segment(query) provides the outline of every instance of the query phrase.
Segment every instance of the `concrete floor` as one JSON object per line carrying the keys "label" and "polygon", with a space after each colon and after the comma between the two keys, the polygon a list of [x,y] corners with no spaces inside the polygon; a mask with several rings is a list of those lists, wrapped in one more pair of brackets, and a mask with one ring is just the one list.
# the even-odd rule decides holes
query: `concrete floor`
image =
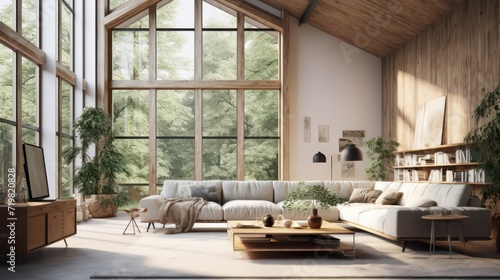
{"label": "concrete floor", "polygon": [[[119,211],[116,217],[103,219],[91,219],[87,221],[78,223],[77,228],[78,234],[67,239],[68,249],[62,241],[31,253],[24,258],[24,262],[16,260],[15,272],[9,272],[4,255],[0,267],[0,279],[30,279],[73,280],[90,279],[90,276],[101,270],[106,263],[110,262],[118,255],[126,251],[129,246],[146,234],[147,224],[138,222],[140,228],[142,232],[135,235],[126,235],[122,234],[129,220],[128,216],[124,211]],[[478,242],[468,242],[468,256],[489,256],[495,258],[500,258],[494,247],[494,241],[482,241]],[[353,277],[348,280],[357,280]],[[128,232],[132,232],[130,226]]]}

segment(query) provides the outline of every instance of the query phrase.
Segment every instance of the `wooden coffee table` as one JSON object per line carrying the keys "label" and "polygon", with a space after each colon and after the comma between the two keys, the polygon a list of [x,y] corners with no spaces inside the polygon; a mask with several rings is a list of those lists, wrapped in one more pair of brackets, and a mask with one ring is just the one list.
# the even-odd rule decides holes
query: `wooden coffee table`
{"label": "wooden coffee table", "polygon": [[[345,256],[349,256],[355,258],[355,232],[349,230],[335,224],[323,221],[321,229],[311,229],[307,227],[298,227],[286,228],[282,226],[264,227],[237,227],[238,224],[251,226],[257,222],[247,221],[227,221],[227,228],[229,240],[232,242],[233,252],[240,251],[275,251],[279,252],[294,251],[315,251],[342,252]],[[340,237],[340,235],[352,235],[352,242],[344,243],[342,239],[338,242],[332,242],[331,237]],[[351,252],[351,254],[346,254],[346,252]]]}

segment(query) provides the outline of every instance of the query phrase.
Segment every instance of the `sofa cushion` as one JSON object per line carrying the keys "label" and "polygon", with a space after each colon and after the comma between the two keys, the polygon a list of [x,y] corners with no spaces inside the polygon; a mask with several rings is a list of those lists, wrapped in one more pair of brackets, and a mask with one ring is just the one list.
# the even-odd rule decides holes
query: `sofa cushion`
{"label": "sofa cushion", "polygon": [[163,189],[161,193],[161,194],[165,199],[178,197],[179,187],[179,185],[188,185],[209,186],[214,186],[216,187],[216,191],[219,197],[221,197],[221,189],[222,181],[220,180],[201,181],[185,180],[165,180],[163,185]]}
{"label": "sofa cushion", "polygon": [[432,200],[436,201],[436,205],[440,207],[450,207],[467,206],[472,193],[472,189],[469,185],[461,184],[430,184],[421,198],[433,199]]}
{"label": "sofa cushion", "polygon": [[382,192],[383,191],[378,190],[366,189],[357,188],[359,189],[354,189],[349,199],[349,203],[375,203],[376,199],[379,197]]}
{"label": "sofa cushion", "polygon": [[221,205],[217,203],[210,201],[200,209],[197,219],[197,221],[222,221],[223,219],[223,210]]}
{"label": "sofa cushion", "polygon": [[359,223],[359,218],[362,213],[369,212],[376,209],[384,209],[388,207],[383,205],[363,203],[351,203],[347,204],[341,205],[337,205],[339,212],[339,216],[341,220],[343,220],[355,223]]}
{"label": "sofa cushion", "polygon": [[401,186],[401,182],[383,181],[378,181],[374,183],[374,187],[372,188],[383,191],[390,190],[398,191],[399,190]]}
{"label": "sofa cushion", "polygon": [[373,189],[375,182],[371,181],[325,181],[324,184],[325,188],[329,189],[341,197],[347,199],[349,199],[351,195],[353,190],[358,188]]}
{"label": "sofa cushion", "polygon": [[269,201],[263,200],[232,200],[225,203],[222,207],[224,214],[224,220],[254,220],[258,217],[261,217],[266,214],[270,214],[275,217],[281,213],[281,208],[274,203]]}
{"label": "sofa cushion", "polygon": [[400,192],[404,192],[400,200],[399,201],[399,205],[403,205],[404,206],[407,204],[414,203],[422,198],[424,193],[428,187],[429,185],[428,183],[418,182],[412,183],[414,182],[406,182],[402,183],[399,189]]}
{"label": "sofa cushion", "polygon": [[222,186],[222,200],[223,204],[233,200],[264,200],[272,202],[273,200],[273,185],[272,181],[223,181]]}
{"label": "sofa cushion", "polygon": [[384,207],[385,208],[379,208],[364,212],[360,213],[358,219],[358,224],[369,228],[372,229],[382,232],[384,231],[384,225],[387,214],[388,208]]}
{"label": "sofa cushion", "polygon": [[402,192],[398,192],[390,189],[385,191],[376,199],[375,203],[377,204],[388,205],[396,205],[403,194]]}

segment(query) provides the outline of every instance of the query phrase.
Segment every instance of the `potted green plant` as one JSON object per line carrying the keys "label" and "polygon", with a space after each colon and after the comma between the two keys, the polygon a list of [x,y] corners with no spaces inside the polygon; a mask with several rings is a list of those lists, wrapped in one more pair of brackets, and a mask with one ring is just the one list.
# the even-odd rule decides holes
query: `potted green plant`
{"label": "potted green plant", "polygon": [[381,137],[375,137],[365,142],[368,148],[367,153],[370,160],[370,164],[364,169],[364,171],[368,179],[374,181],[383,181],[389,179],[390,172],[394,163],[394,153],[395,149],[399,146],[398,142],[394,140]]}
{"label": "potted green plant", "polygon": [[[82,161],[82,165],[77,171],[73,179],[74,186],[78,188],[80,193],[86,196],[92,196],[89,205],[89,210],[92,216],[96,218],[109,217],[115,216],[117,211],[118,207],[126,203],[128,196],[119,190],[116,180],[117,175],[122,172],[128,174],[125,163],[125,157],[114,144],[114,138],[112,130],[112,122],[109,114],[100,108],[86,107],[83,111],[81,115],[75,122],[74,127],[75,131],[77,131],[81,141],[81,146],[67,147],[63,152],[63,158],[68,163],[74,160],[77,156],[81,155]],[[91,157],[88,153],[92,144],[95,144],[95,156]]]}
{"label": "potted green plant", "polygon": [[322,219],[318,214],[318,209],[326,209],[337,204],[343,203],[347,200],[339,196],[331,190],[320,185],[307,185],[301,182],[298,187],[291,192],[284,203],[283,208],[289,210],[296,210],[300,212],[305,212],[312,208],[312,215],[308,217],[308,226],[311,228],[320,228],[322,223]]}
{"label": "potted green plant", "polygon": [[481,202],[488,208],[492,210],[492,220],[493,222],[492,235],[496,240],[497,251],[500,251],[500,210],[498,206],[500,199],[500,105],[500,85],[494,90],[486,93],[474,110],[473,114],[473,118],[475,125],[463,140],[467,143],[470,143],[474,160],[478,162],[477,168],[484,170],[485,180],[488,184],[481,189]]}

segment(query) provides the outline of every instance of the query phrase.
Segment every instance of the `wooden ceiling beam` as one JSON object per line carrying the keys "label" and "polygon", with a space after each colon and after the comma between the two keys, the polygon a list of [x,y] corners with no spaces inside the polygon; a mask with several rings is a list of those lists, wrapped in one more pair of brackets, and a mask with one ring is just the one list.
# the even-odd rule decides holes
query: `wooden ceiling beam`
{"label": "wooden ceiling beam", "polygon": [[109,14],[104,18],[104,24],[106,29],[111,29],[118,26],[132,17],[153,5],[159,2],[161,0],[130,0],[115,9]]}
{"label": "wooden ceiling beam", "polygon": [[318,2],[318,0],[311,0],[308,5],[304,12],[299,21],[299,26],[303,25],[307,20],[311,14],[315,7]]}

